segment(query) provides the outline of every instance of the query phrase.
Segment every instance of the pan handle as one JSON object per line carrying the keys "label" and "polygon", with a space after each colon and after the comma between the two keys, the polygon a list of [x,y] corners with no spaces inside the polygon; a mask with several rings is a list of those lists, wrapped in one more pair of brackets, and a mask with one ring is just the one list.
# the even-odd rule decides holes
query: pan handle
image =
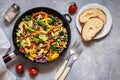
{"label": "pan handle", "polygon": [[66,19],[68,22],[69,24],[72,20],[72,19],[70,15],[68,14],[63,14],[63,15]]}
{"label": "pan handle", "polygon": [[12,53],[8,54],[8,53],[5,55],[3,57],[4,62],[6,63],[13,59],[16,55],[14,51]]}

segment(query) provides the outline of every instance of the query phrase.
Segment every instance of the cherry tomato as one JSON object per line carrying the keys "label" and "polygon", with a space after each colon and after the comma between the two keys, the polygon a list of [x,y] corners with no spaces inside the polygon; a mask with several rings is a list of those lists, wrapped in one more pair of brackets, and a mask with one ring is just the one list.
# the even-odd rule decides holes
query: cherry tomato
{"label": "cherry tomato", "polygon": [[74,14],[76,12],[77,8],[77,7],[76,3],[73,2],[69,7],[68,11],[69,11],[70,14]]}
{"label": "cherry tomato", "polygon": [[34,76],[38,74],[39,69],[36,67],[31,67],[29,70],[29,74],[32,76]]}
{"label": "cherry tomato", "polygon": [[20,47],[19,52],[24,53],[25,52],[23,48],[21,48]]}
{"label": "cherry tomato", "polygon": [[19,73],[23,73],[24,71],[24,66],[21,64],[17,64],[16,67],[16,72]]}

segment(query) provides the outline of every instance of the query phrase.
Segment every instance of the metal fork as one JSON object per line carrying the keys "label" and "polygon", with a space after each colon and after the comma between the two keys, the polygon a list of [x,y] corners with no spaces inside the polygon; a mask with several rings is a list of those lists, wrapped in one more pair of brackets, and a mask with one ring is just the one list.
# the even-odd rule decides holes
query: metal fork
{"label": "metal fork", "polygon": [[73,59],[69,65],[67,66],[62,74],[59,78],[58,80],[64,80],[70,71],[74,62],[77,60],[82,51],[82,48],[81,48],[77,51],[75,51],[77,52],[73,54]]}
{"label": "metal fork", "polygon": [[70,58],[73,54],[74,53],[76,52],[76,48],[79,47],[80,43],[79,41],[78,43],[77,39],[71,48],[69,52],[69,53],[68,57],[67,57],[62,65],[56,74],[55,79],[53,80],[58,80],[61,75],[63,72]]}

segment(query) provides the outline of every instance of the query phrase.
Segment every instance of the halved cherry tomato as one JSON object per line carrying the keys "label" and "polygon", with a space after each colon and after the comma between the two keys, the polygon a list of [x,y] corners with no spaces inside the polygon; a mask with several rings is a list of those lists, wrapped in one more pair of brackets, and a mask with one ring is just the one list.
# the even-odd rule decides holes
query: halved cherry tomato
{"label": "halved cherry tomato", "polygon": [[19,73],[23,73],[24,71],[24,66],[21,64],[17,64],[16,67],[16,72]]}
{"label": "halved cherry tomato", "polygon": [[38,74],[39,70],[37,67],[31,67],[29,70],[29,74],[32,76],[36,76]]}

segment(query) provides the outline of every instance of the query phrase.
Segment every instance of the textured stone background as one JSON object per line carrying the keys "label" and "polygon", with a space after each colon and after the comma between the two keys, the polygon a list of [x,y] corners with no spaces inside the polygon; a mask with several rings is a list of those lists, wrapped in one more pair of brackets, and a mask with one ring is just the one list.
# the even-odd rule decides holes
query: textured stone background
{"label": "textured stone background", "polygon": [[[78,10],[83,6],[87,4],[95,2],[96,3],[102,4],[103,6],[107,7],[111,14],[113,19],[113,23],[112,28],[109,34],[105,37],[101,39],[97,40],[95,40],[92,42],[85,44],[82,42],[78,32],[75,26],[76,13],[75,15],[71,16],[72,17],[72,21],[70,24],[71,31],[72,35],[71,44],[72,45],[75,39],[79,39],[84,48],[84,49],[81,55],[77,61],[74,64],[71,71],[70,72],[67,77],[66,80],[120,80],[120,34],[119,36],[120,32],[120,0],[0,0],[0,29],[1,27],[7,36],[11,44],[11,50],[10,52],[14,51],[14,47],[12,41],[12,32],[14,24],[17,18],[24,12],[29,9],[36,7],[49,7],[54,9],[58,11],[62,14],[68,13],[67,9],[68,9],[70,3],[74,1],[77,5],[78,6]],[[45,65],[37,64],[30,62],[26,60],[19,56],[18,56],[9,63],[7,65],[8,68],[15,74],[18,79],[19,80],[53,80],[56,73],[59,68],[62,64],[67,53],[66,54],[61,56],[58,60],[55,61]],[[6,11],[13,3],[17,3],[20,7],[20,13],[10,25],[6,25],[4,22],[3,16]],[[17,63],[21,63],[25,65],[26,70],[24,74],[22,75],[20,75],[16,74],[15,70],[15,66]],[[39,74],[34,78],[32,78],[29,76],[28,69],[33,66],[37,66],[40,70]]]}

